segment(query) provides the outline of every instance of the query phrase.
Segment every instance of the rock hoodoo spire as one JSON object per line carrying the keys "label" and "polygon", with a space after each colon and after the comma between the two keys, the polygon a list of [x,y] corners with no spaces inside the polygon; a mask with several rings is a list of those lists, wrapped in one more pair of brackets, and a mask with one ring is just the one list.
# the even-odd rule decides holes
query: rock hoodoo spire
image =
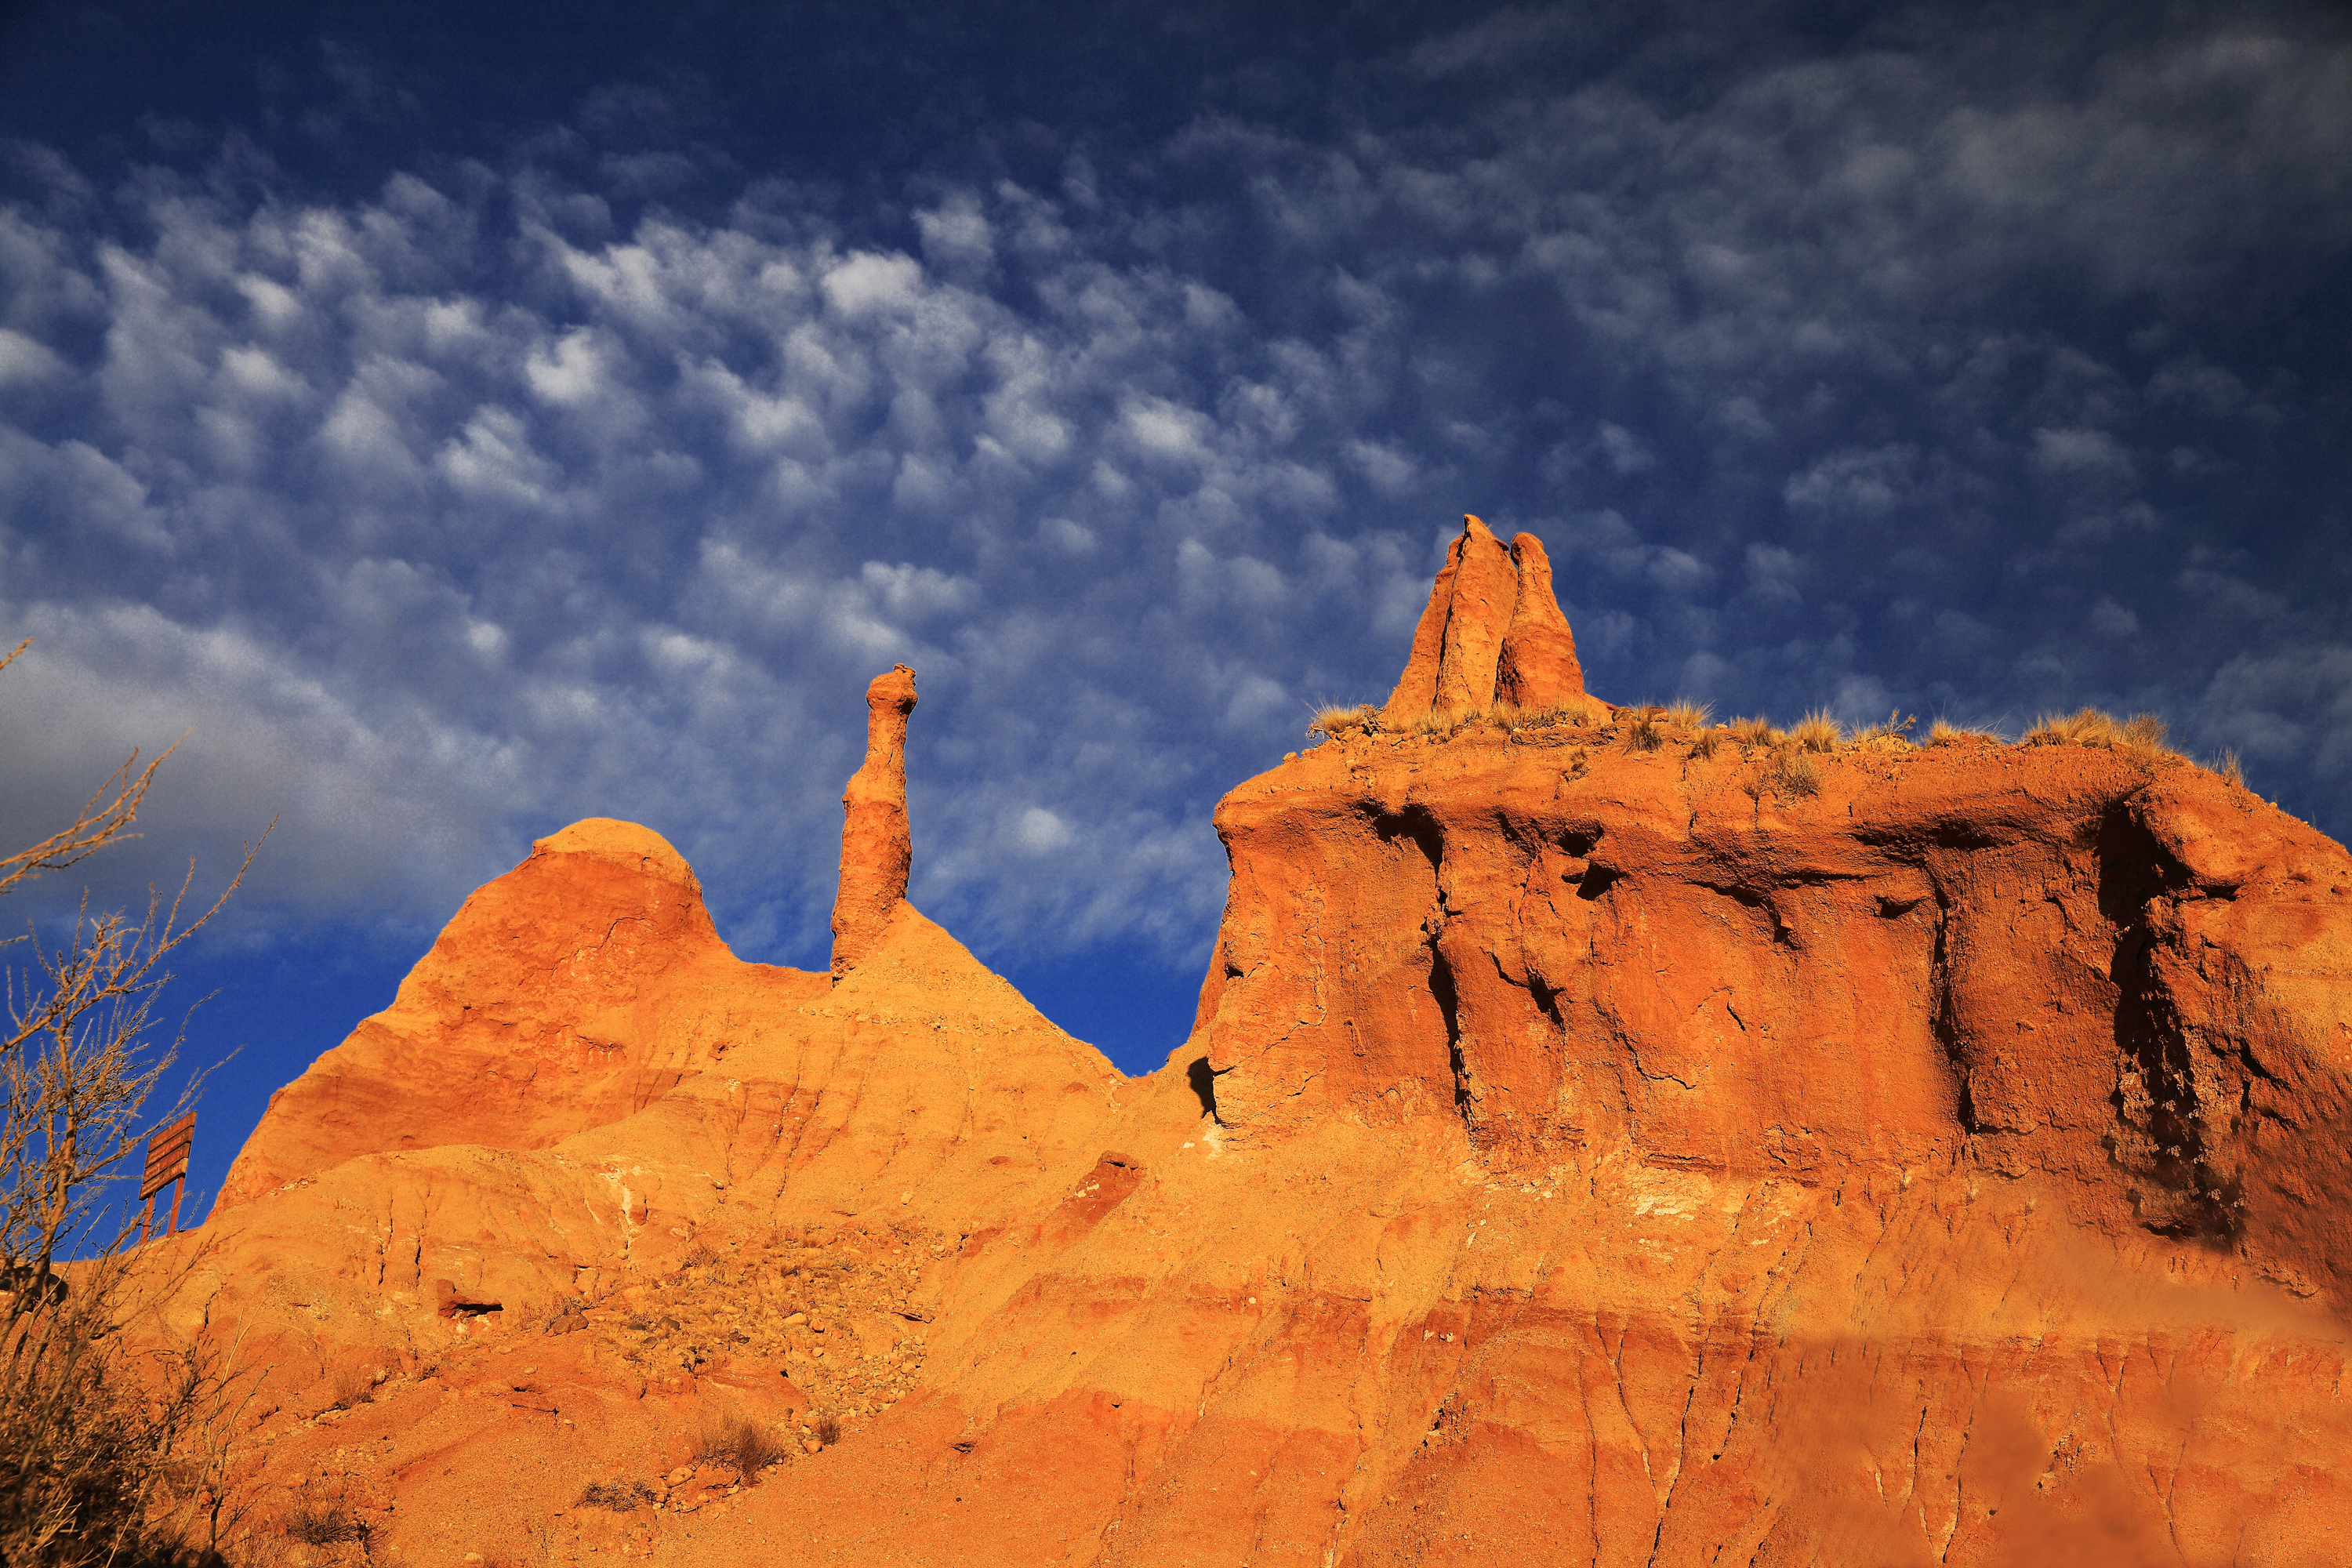
{"label": "rock hoodoo spire", "polygon": [[1463,533],[1451,545],[1418,626],[1409,663],[1383,713],[1391,723],[1411,722],[1437,710],[1462,713],[1487,710],[1499,701],[1536,710],[1587,698],[1570,630],[1556,602],[1548,556],[1537,537],[1522,531],[1507,548],[1476,516],[1465,515]]}
{"label": "rock hoodoo spire", "polygon": [[877,943],[904,897],[912,861],[903,768],[908,720],[918,700],[913,669],[900,663],[870,683],[866,698],[869,712],[867,749],[864,762],[848,781],[844,795],[845,819],[838,892],[831,925],[835,937],[830,970],[836,978],[856,965]]}

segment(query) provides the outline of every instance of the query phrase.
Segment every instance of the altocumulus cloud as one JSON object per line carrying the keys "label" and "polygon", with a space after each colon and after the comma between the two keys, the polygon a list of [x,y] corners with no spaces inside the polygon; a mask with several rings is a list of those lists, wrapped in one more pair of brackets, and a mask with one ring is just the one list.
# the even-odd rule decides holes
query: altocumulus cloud
{"label": "altocumulus cloud", "polygon": [[1615,698],[1694,696],[1735,710],[1943,712],[2015,724],[2046,707],[2158,708],[2192,748],[2243,751],[2257,782],[2340,835],[2352,826],[2343,280],[2352,247],[2352,49],[2326,16],[2285,7],[2223,21],[2084,11],[1982,26],[1905,10],[1833,43],[1749,38],[1700,13],[1673,13],[1596,66],[1583,12],[1513,7],[1347,61],[1354,89],[1306,115],[1213,93],[1171,134],[1006,125],[871,181],[748,170],[674,131],[662,89],[620,83],[558,126],[389,173],[361,196],[308,194],[241,134],[100,181],[46,147],[20,144],[0,237],[0,630],[38,640],[10,682],[0,827],[25,837],[103,753],[193,731],[154,840],[213,856],[282,812],[265,900],[326,920],[434,921],[535,834],[583,814],[646,820],[706,868],[728,932],[749,956],[821,957],[841,784],[858,756],[863,682],[895,660],[921,672],[912,752],[918,902],[986,951],[1017,955],[1141,943],[1176,966],[1198,962],[1223,889],[1208,813],[1220,791],[1296,744],[1308,703],[1385,694],[1452,518],[1465,508],[1547,539],[1597,687]]}
{"label": "altocumulus cloud", "polygon": [[[840,782],[856,763],[864,679],[898,659],[921,671],[925,705],[916,728],[917,898],[985,938],[1036,930],[1046,946],[1137,937],[1186,950],[1213,917],[1222,868],[1202,802],[1302,723],[1293,683],[1345,673],[1348,647],[1301,654],[1302,621],[1357,626],[1367,652],[1407,627],[1427,541],[1383,531],[1332,535],[1349,484],[1329,457],[1349,413],[1318,353],[1269,353],[1232,304],[1199,280],[1093,259],[1032,198],[954,193],[920,227],[950,263],[840,240],[752,205],[737,226],[646,220],[625,239],[575,243],[562,221],[590,193],[489,181],[456,195],[404,173],[371,201],[334,208],[229,198],[197,183],[156,177],[123,197],[144,242],[128,242],[53,168],[47,203],[6,215],[15,420],[5,433],[7,622],[37,645],[15,677],[11,800],[51,807],[94,755],[193,728],[161,831],[224,838],[280,811],[278,886],[323,913],[368,903],[433,912],[515,853],[517,828],[595,813],[664,825],[698,861],[735,865],[753,948],[804,953],[823,937]],[[942,275],[998,256],[1034,268],[1024,307]],[[494,198],[516,212],[502,230],[484,219]]]}

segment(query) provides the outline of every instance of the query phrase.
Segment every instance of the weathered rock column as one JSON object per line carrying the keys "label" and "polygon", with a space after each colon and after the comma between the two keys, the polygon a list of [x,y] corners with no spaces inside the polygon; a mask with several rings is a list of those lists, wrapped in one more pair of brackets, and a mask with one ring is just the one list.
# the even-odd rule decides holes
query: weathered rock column
{"label": "weathered rock column", "polygon": [[1463,534],[1456,541],[1458,564],[1452,587],[1433,707],[1435,713],[1464,715],[1487,712],[1494,703],[1497,664],[1517,591],[1516,566],[1510,552],[1476,516],[1465,515]]}
{"label": "weathered rock column", "polygon": [[1588,697],[1570,628],[1558,605],[1548,555],[1538,538],[1521,531],[1509,547],[1517,574],[1514,612],[1501,650],[1495,686],[1496,700],[1528,710],[1539,710],[1580,701]]}
{"label": "weathered rock column", "polygon": [[913,669],[901,664],[873,680],[866,694],[869,711],[867,749],[864,762],[849,780],[844,795],[845,819],[838,891],[832,923],[834,938],[830,972],[837,978],[857,964],[877,943],[904,897],[912,860],[905,786],[905,744],[908,718],[918,700]]}
{"label": "weathered rock column", "polygon": [[1537,537],[1522,531],[1507,548],[1476,516],[1465,515],[1463,532],[1452,542],[1418,627],[1405,669],[1382,714],[1391,726],[1405,727],[1437,715],[1455,719],[1489,712],[1497,701],[1527,709],[1542,709],[1581,701],[1605,712],[1607,704],[1589,703],[1570,627],[1557,605],[1549,559]]}

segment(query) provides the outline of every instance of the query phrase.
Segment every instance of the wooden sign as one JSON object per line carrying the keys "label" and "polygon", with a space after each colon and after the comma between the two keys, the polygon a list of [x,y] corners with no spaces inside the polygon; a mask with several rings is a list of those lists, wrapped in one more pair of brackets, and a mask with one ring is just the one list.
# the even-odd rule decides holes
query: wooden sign
{"label": "wooden sign", "polygon": [[141,1191],[142,1201],[147,1200],[166,1184],[185,1178],[196,1115],[193,1111],[150,1137],[145,1172]]}
{"label": "wooden sign", "polygon": [[163,1186],[176,1184],[167,1234],[175,1234],[193,1142],[196,1113],[191,1112],[153,1134],[148,1142],[146,1164],[140,1196],[148,1210],[142,1219],[141,1241],[145,1242],[152,1227],[153,1197]]}

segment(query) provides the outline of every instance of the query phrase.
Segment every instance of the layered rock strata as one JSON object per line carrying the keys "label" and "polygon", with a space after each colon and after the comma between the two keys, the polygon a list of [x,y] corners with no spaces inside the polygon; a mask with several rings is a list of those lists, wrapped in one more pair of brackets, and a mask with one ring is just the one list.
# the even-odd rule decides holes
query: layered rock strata
{"label": "layered rock strata", "polygon": [[[209,1248],[172,1311],[189,1332],[246,1333],[271,1366],[252,1447],[259,1480],[351,1510],[374,1559],[600,1561],[623,1551],[715,1568],[790,1552],[799,1563],[1488,1564],[2334,1563],[2352,1526],[2347,1273],[2352,856],[2234,785],[2145,748],[1872,742],[1811,757],[1557,700],[1503,697],[1542,558],[1521,546],[1505,595],[1496,542],[1467,525],[1402,685],[1474,697],[1491,656],[1490,717],[1349,734],[1236,788],[1218,810],[1234,878],[1194,1033],[1157,1075],[1121,1080],[898,897],[877,942],[832,982],[723,959],[659,840],[566,830],[643,853],[612,876],[548,847],[476,899],[487,910],[573,898],[583,930],[659,905],[625,1050],[685,1070],[617,1120],[586,1087],[569,1137],[435,1109],[449,1142],[352,1152],[291,1124],[332,1113],[324,1082],[281,1098],[247,1157],[279,1179],[163,1249]],[[466,1014],[598,1013],[602,973],[498,959],[500,927],[469,904],[404,991],[404,1039],[479,1052]],[[750,1417],[792,1445],[757,1488],[694,1451],[709,1422]],[[338,1083],[396,1117],[397,1093],[343,1062]]]}

